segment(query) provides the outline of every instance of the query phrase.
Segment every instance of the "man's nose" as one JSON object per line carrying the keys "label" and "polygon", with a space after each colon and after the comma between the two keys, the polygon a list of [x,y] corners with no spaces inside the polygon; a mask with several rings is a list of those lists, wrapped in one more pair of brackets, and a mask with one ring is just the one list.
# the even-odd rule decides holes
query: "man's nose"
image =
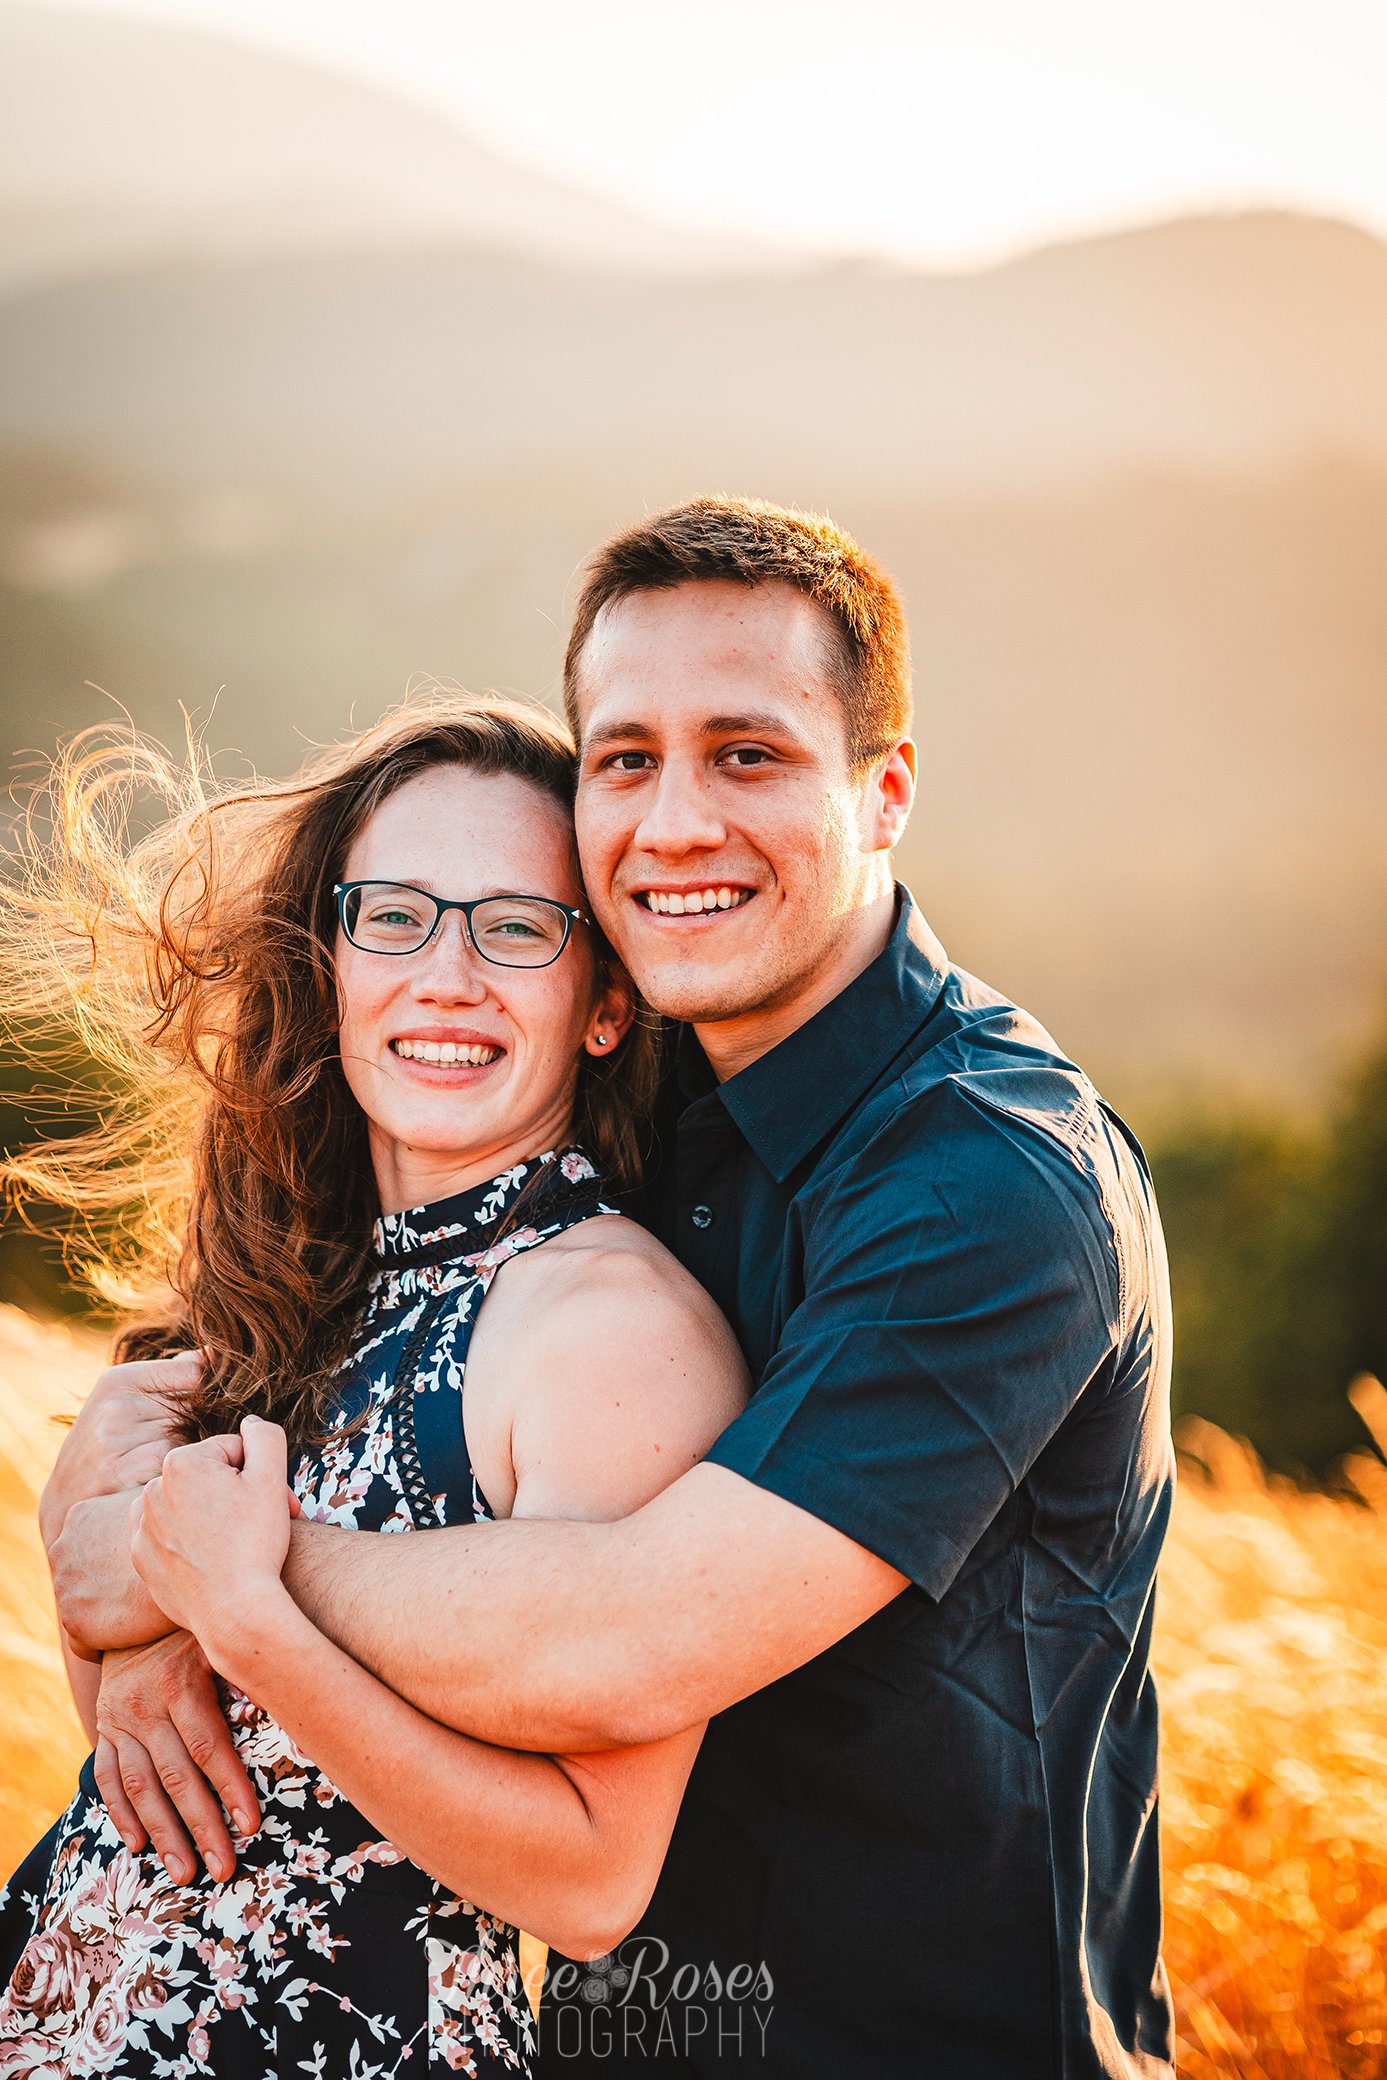
{"label": "man's nose", "polygon": [[647,853],[676,857],[692,851],[715,850],[726,842],[726,826],[702,777],[688,768],[667,762],[661,769],[634,836],[637,847]]}
{"label": "man's nose", "polygon": [[411,979],[412,994],[421,1001],[441,999],[480,1003],[489,992],[488,964],[476,950],[468,933],[463,912],[454,909],[444,914],[433,937],[415,958],[416,967]]}

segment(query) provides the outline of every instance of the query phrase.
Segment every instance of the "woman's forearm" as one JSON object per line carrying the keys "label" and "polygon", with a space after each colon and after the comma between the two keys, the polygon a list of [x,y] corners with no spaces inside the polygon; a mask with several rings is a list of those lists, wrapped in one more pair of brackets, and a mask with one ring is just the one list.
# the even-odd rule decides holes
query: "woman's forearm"
{"label": "woman's forearm", "polygon": [[483,1911],[521,1926],[572,1955],[598,1955],[619,1941],[640,1913],[665,1845],[662,1839],[647,1858],[630,1858],[612,1839],[572,1775],[554,1758],[492,1747],[440,1725],[387,1688],[315,1628],[284,1591],[222,1615],[217,1636],[200,1642],[212,1665],[264,1708],[341,1791],[409,1858]]}
{"label": "woman's forearm", "polygon": [[101,1675],[101,1662],[80,1656],[74,1649],[65,1631],[60,1626],[59,1634],[66,1674],[74,1705],[88,1740],[95,1746],[98,1734],[96,1714]]}

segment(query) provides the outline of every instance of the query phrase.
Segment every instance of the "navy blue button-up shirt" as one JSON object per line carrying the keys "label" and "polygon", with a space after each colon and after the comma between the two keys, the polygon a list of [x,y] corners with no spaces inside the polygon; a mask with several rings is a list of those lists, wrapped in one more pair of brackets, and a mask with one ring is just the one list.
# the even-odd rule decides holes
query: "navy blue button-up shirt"
{"label": "navy blue button-up shirt", "polygon": [[[680,1110],[654,1190],[656,1227],[729,1314],[758,1382],[749,1405],[708,1456],[833,1525],[909,1577],[905,1592],[832,1649],[714,1720],[703,1742],[656,1896],[613,1978],[587,1990],[610,2044],[596,2072],[679,2054],[698,2072],[800,2080],[937,2076],[937,2080],[1057,2080],[1170,2073],[1172,2024],[1159,1947],[1156,1700],[1148,1663],[1155,1572],[1172,1496],[1169,1305],[1163,1247],[1145,1161],[1127,1130],[1033,1019],[953,967],[905,893],[889,948],[836,999],[775,1049],[719,1087],[688,1033],[679,1066]],[[548,2016],[546,2056],[561,2049],[562,2001]]]}

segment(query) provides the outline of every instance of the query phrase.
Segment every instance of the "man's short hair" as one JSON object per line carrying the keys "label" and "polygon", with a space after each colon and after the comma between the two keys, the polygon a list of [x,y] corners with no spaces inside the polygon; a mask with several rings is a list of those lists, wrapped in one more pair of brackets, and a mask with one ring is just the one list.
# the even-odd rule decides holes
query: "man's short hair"
{"label": "man's short hair", "polygon": [[911,721],[910,655],[903,609],[892,578],[828,517],[752,499],[701,497],[659,512],[614,535],[595,552],[586,567],[567,646],[564,671],[565,708],[575,737],[579,736],[577,694],[581,657],[601,609],[631,594],[702,580],[737,580],[749,586],[775,581],[791,585],[823,609],[837,634],[829,658],[830,677],[844,708],[849,758],[857,768],[882,755],[909,732]]}

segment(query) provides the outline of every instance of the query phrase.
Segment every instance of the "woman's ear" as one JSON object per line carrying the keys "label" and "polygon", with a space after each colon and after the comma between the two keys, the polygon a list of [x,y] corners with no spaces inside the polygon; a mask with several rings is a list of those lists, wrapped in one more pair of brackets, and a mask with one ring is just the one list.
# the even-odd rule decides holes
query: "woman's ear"
{"label": "woman's ear", "polygon": [[634,987],[624,968],[613,959],[605,967],[602,987],[583,1045],[588,1053],[599,1058],[612,1056],[634,1021],[636,1006]]}

